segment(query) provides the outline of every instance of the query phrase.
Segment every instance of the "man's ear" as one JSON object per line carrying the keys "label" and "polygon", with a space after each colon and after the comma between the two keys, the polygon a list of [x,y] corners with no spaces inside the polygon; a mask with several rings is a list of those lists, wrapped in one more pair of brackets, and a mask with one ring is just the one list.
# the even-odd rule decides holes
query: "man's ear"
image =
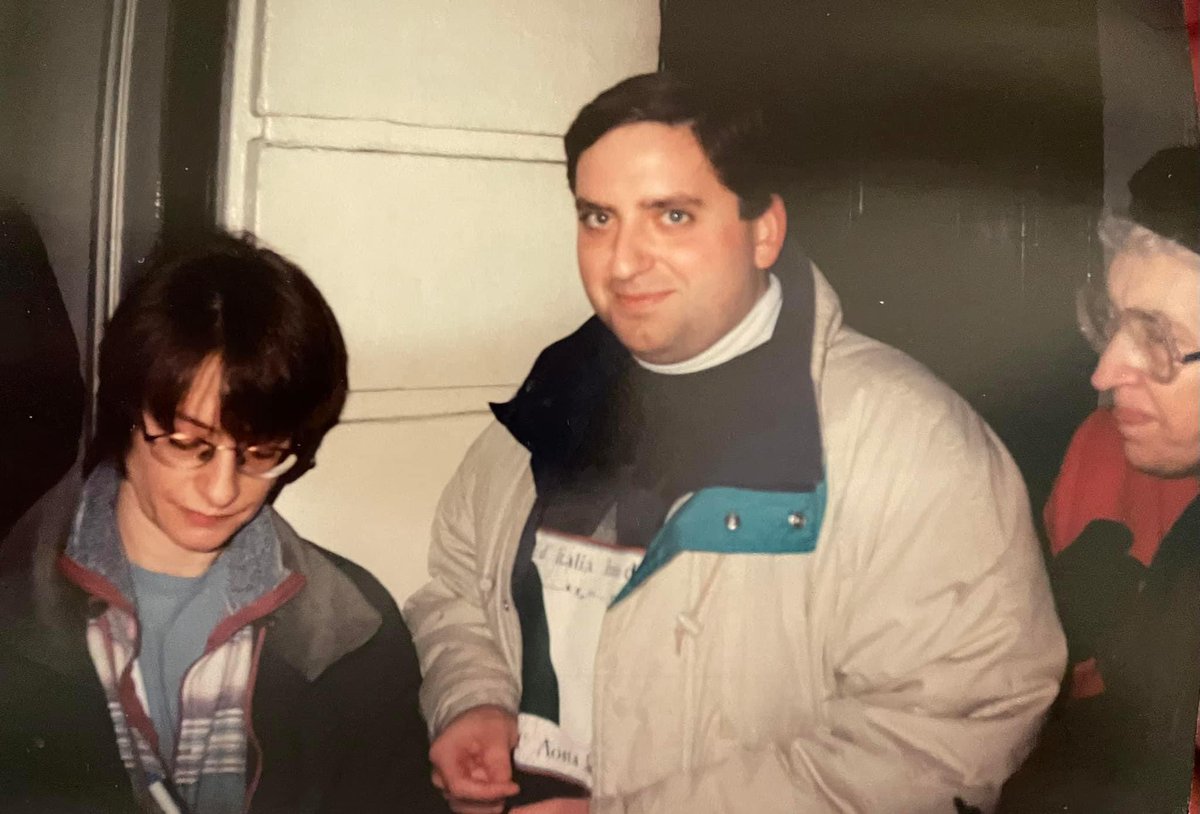
{"label": "man's ear", "polygon": [[755,267],[764,271],[774,265],[783,245],[787,229],[787,214],[782,198],[777,194],[772,194],[769,205],[764,212],[752,221]]}

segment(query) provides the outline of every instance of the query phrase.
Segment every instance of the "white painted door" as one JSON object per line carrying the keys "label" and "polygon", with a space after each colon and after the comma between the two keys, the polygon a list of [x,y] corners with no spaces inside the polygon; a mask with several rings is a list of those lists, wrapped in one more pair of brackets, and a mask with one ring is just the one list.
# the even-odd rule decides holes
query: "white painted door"
{"label": "white painted door", "polygon": [[340,319],[350,351],[350,397],[342,422],[325,440],[316,469],[285,491],[276,505],[304,536],[367,567],[401,600],[425,581],[429,527],[437,497],[470,442],[490,418],[486,402],[508,399],[543,345],[571,331],[588,313],[573,260],[574,216],[563,167],[561,135],[579,107],[600,90],[627,75],[655,69],[659,32],[658,3],[647,0],[239,0],[228,77],[220,209],[225,226],[249,230],[309,271]]}

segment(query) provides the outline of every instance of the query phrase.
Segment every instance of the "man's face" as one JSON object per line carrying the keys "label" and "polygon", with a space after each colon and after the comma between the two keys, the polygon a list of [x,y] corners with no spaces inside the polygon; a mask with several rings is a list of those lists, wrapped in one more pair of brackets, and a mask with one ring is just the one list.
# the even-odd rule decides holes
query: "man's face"
{"label": "man's face", "polygon": [[[1102,355],[1091,380],[1096,390],[1112,390],[1114,405],[1113,413],[1122,436],[1125,455],[1132,465],[1149,473],[1167,477],[1195,474],[1200,463],[1200,364],[1180,365],[1176,378],[1165,385],[1146,374],[1144,360],[1126,332],[1118,332]],[[1167,318],[1178,352],[1185,354],[1200,349],[1200,274],[1177,255],[1163,253],[1143,254],[1131,251],[1118,254],[1110,265],[1107,291],[1114,308],[1158,312]]]}
{"label": "man's face", "polygon": [[[185,576],[203,574],[224,544],[261,508],[273,482],[237,472],[235,454],[230,450],[218,450],[209,462],[195,469],[174,468],[156,458],[140,430],[134,430],[133,443],[126,457],[126,474],[118,498],[118,525],[129,560],[149,570]],[[219,357],[212,356],[199,366],[190,388],[177,409],[174,428],[159,426],[149,414],[142,414],[147,433],[179,432],[204,438],[218,445],[233,445],[233,439],[220,429],[222,366]]]}
{"label": "man's face", "polygon": [[776,261],[784,236],[787,219],[778,196],[762,216],[751,220],[740,219],[736,194],[723,185],[689,127],[637,122],[609,131],[579,157],[576,178],[576,200],[579,217],[577,252],[583,284],[595,312],[635,356],[650,363],[672,363],[692,358],[714,344],[745,316],[766,288],[766,270]]}

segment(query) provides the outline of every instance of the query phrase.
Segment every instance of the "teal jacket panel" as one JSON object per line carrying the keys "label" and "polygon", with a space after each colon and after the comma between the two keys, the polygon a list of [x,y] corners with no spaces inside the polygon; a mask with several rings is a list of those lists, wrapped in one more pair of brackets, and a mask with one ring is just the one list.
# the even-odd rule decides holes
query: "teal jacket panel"
{"label": "teal jacket panel", "polygon": [[642,562],[613,601],[614,606],[682,551],[708,552],[730,554],[802,554],[814,551],[824,516],[827,492],[826,484],[822,480],[812,492],[768,492],[726,487],[705,488],[695,493],[664,525],[650,543]]}

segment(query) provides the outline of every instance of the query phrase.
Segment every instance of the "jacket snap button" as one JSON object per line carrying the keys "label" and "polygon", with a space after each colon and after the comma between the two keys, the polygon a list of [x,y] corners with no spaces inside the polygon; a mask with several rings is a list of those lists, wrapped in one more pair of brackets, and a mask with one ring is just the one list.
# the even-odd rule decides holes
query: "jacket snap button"
{"label": "jacket snap button", "polygon": [[729,512],[725,518],[725,527],[730,531],[736,531],[740,526],[740,518],[738,514],[734,512]]}
{"label": "jacket snap button", "polygon": [[788,514],[787,521],[792,528],[801,529],[806,525],[807,519],[803,513],[799,512],[793,512]]}

